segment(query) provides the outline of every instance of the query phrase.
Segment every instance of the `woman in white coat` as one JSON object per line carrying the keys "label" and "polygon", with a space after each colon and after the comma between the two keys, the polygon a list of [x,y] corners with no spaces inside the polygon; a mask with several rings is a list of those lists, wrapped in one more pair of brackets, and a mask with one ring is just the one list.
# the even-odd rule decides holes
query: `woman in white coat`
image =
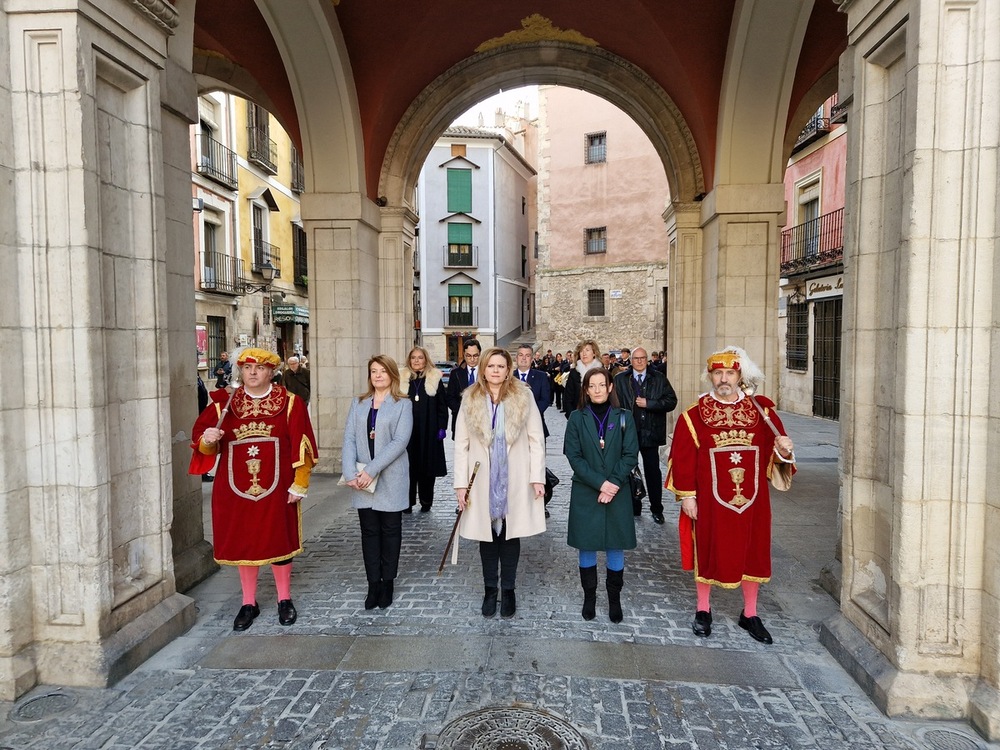
{"label": "woman in white coat", "polygon": [[[513,363],[508,351],[492,347],[482,355],[477,381],[463,392],[455,430],[455,486],[459,508],[464,511],[459,530],[461,538],[479,540],[485,590],[482,615],[489,618],[496,613],[499,592],[501,617],[512,617],[516,610],[515,585],[521,538],[545,532],[544,510],[545,450],[542,420],[529,388],[513,376]],[[470,497],[467,492],[468,482],[477,461],[480,466]]]}

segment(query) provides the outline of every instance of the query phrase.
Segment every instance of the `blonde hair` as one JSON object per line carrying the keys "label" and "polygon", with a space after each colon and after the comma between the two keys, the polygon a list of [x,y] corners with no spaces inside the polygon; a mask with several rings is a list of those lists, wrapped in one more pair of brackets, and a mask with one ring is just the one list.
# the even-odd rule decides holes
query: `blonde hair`
{"label": "blonde hair", "polygon": [[359,400],[364,400],[369,397],[374,396],[375,390],[371,382],[371,366],[376,363],[384,367],[390,378],[390,386],[389,391],[394,401],[398,401],[402,399],[408,398],[407,394],[403,393],[400,386],[400,372],[395,360],[387,355],[381,354],[374,355],[369,359],[367,364],[368,378],[368,389],[363,393],[359,395]]}
{"label": "blonde hair", "polygon": [[481,357],[476,382],[466,389],[473,391],[472,396],[488,396],[492,399],[492,394],[484,381],[486,367],[493,356],[502,356],[507,366],[507,375],[505,379],[500,385],[497,402],[503,401],[516,386],[513,374],[513,361],[508,351],[498,347],[492,347],[484,352]]}
{"label": "blonde hair", "polygon": [[413,353],[418,351],[422,353],[425,359],[425,367],[423,371],[426,374],[429,369],[437,369],[435,364],[434,364],[428,351],[423,346],[413,346],[407,354],[405,367],[413,372],[410,362]]}
{"label": "blonde hair", "polygon": [[580,342],[575,349],[574,356],[575,361],[579,361],[581,350],[589,345],[594,353],[594,359],[598,361],[601,359],[602,353],[596,341],[589,339]]}

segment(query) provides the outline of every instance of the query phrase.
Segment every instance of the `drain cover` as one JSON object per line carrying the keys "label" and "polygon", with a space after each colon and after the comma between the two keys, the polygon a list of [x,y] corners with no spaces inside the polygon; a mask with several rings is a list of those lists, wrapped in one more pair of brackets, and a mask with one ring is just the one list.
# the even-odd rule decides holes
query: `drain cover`
{"label": "drain cover", "polygon": [[538,750],[587,750],[588,746],[583,736],[567,722],[547,712],[535,709],[515,707],[498,707],[484,709],[462,716],[448,724],[437,738],[436,750]]}
{"label": "drain cover", "polygon": [[976,739],[960,732],[947,729],[931,729],[922,733],[924,741],[931,750],[983,750],[984,745]]}
{"label": "drain cover", "polygon": [[74,696],[59,692],[33,697],[23,702],[11,711],[9,715],[11,720],[19,722],[32,722],[41,721],[63,712],[73,707],[78,702]]}

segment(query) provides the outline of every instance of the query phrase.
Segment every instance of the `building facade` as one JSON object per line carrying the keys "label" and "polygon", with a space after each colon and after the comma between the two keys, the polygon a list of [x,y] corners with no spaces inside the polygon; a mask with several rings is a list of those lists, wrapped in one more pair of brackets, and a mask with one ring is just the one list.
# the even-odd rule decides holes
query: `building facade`
{"label": "building facade", "polygon": [[519,148],[532,139],[516,138],[507,128],[489,129],[458,126],[447,129],[426,158],[418,186],[419,227],[418,254],[415,264],[415,317],[419,339],[435,360],[461,361],[463,339],[477,338],[484,348],[494,345],[507,346],[519,341],[532,322],[532,290],[529,265],[533,233],[534,168]]}
{"label": "building facade", "polygon": [[292,354],[308,354],[308,327],[309,323],[307,245],[298,200],[304,188],[304,169],[296,147],[270,113],[251,101],[227,94],[211,93],[198,97],[199,123],[191,128],[193,170],[192,185],[195,235],[195,300],[199,369],[205,370],[207,383],[222,351],[245,345],[260,345],[278,352],[283,359]]}
{"label": "building facade", "polygon": [[539,90],[539,134],[538,341],[554,351],[568,351],[583,339],[595,339],[603,351],[642,346],[654,350],[665,350],[668,273],[668,236],[662,213],[669,200],[669,189],[663,167],[646,135],[627,114],[607,101],[573,88],[544,86]]}
{"label": "building facade", "polygon": [[838,419],[840,412],[840,384],[844,282],[843,272],[845,183],[847,152],[847,109],[838,106],[836,96],[824,102],[799,135],[785,173],[786,226],[780,234],[781,272],[779,307],[779,361],[782,365],[779,393],[779,406],[795,413]]}

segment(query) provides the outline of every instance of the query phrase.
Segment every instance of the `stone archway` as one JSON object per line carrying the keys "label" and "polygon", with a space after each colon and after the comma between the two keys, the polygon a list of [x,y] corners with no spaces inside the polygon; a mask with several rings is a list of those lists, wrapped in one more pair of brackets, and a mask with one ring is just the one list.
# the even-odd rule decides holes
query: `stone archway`
{"label": "stone archway", "polygon": [[664,164],[672,198],[688,202],[706,191],[701,161],[691,132],[677,107],[663,89],[641,70],[625,60],[603,49],[564,42],[548,41],[529,44],[504,46],[472,57],[454,66],[428,86],[409,108],[397,126],[386,152],[378,193],[389,205],[404,206],[408,204],[423,161],[439,134],[463,111],[502,88],[535,84],[563,85],[581,89],[605,99],[628,113],[649,138]]}

